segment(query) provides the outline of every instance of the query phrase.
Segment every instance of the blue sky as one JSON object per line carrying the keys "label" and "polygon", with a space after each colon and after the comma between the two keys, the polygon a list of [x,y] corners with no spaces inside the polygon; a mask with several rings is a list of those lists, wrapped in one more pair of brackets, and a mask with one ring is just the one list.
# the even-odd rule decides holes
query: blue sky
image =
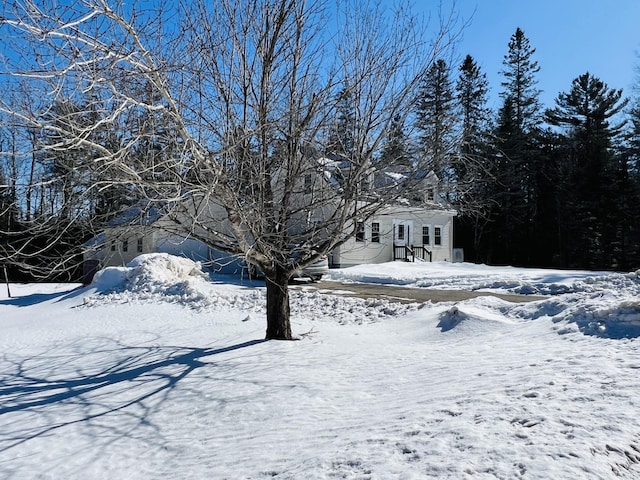
{"label": "blue sky", "polygon": [[[541,101],[545,107],[552,107],[559,92],[570,90],[572,80],[587,71],[601,79],[611,88],[622,88],[626,95],[631,95],[640,62],[640,0],[455,0],[457,10],[462,18],[470,19],[471,24],[463,31],[463,38],[456,50],[461,59],[467,54],[472,55],[487,76],[490,84],[490,106],[497,107],[499,103],[502,62],[507,51],[510,38],[519,26],[536,52],[533,58],[539,62],[538,88],[542,90]],[[437,10],[438,0],[415,0],[415,10],[427,12]],[[454,0],[443,0],[445,6],[453,4]],[[453,69],[456,73],[458,64]]]}

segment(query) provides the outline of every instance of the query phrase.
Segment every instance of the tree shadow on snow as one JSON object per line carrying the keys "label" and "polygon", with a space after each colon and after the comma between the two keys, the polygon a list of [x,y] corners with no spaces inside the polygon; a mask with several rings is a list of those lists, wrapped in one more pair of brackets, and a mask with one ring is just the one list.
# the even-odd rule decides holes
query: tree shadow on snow
{"label": "tree shadow on snow", "polygon": [[[22,357],[16,354],[4,354],[0,361],[0,400],[0,453],[40,437],[48,436],[69,425],[84,424],[92,435],[99,436],[105,432],[109,435],[130,437],[136,426],[153,429],[158,434],[160,428],[153,425],[150,416],[169,396],[180,381],[202,367],[214,367],[211,373],[224,375],[225,381],[232,377],[232,366],[224,370],[225,362],[206,358],[236,350],[245,349],[266,341],[253,340],[221,348],[197,348],[170,346],[156,346],[138,347],[119,344],[111,339],[103,339],[104,345],[87,350],[80,339],[74,346],[53,347],[51,351],[36,356]],[[200,389],[189,390],[189,386],[184,386],[189,394],[200,394]],[[146,440],[153,436],[146,432],[139,435]],[[113,417],[121,414],[120,420]]]}
{"label": "tree shadow on snow", "polygon": [[82,287],[75,287],[68,290],[48,293],[33,293],[21,296],[17,296],[0,300],[0,306],[3,305],[23,307],[31,306],[56,299],[59,301],[76,296],[86,288]]}

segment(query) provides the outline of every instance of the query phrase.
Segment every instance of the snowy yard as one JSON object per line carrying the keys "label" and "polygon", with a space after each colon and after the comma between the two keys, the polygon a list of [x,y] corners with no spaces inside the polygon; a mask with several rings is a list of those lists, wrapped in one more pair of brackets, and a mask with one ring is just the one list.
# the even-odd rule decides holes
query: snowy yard
{"label": "snowy yard", "polygon": [[396,263],[331,271],[332,280],[389,283],[417,287],[549,295],[545,300],[515,305],[490,296],[454,303],[404,305],[301,290],[292,291],[292,322],[300,342],[264,342],[264,288],[258,283],[232,283],[223,277],[205,278],[191,264],[162,256],[147,256],[130,268],[107,270],[92,287],[74,290],[74,285],[12,285],[13,299],[0,289],[0,479],[424,479],[581,479],[640,478],[640,271],[629,274],[500,268],[466,264]]}

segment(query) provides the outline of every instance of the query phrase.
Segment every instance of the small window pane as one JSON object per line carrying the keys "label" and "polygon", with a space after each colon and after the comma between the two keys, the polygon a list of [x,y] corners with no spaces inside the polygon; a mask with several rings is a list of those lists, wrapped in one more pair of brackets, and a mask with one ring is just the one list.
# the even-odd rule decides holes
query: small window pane
{"label": "small window pane", "polygon": [[423,245],[430,245],[430,227],[428,226],[423,226],[422,229],[422,241]]}
{"label": "small window pane", "polygon": [[363,222],[357,222],[356,241],[359,242],[364,242],[365,236],[365,227]]}
{"label": "small window pane", "polygon": [[380,224],[377,222],[373,222],[372,225],[372,230],[371,241],[375,243],[379,243],[380,241]]}

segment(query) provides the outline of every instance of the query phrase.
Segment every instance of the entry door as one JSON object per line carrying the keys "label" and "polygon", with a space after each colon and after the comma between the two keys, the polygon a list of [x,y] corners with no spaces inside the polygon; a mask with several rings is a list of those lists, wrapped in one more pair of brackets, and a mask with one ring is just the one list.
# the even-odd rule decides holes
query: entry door
{"label": "entry door", "polygon": [[405,220],[393,220],[394,232],[394,244],[397,246],[410,246],[412,242],[411,240],[413,233],[413,222]]}

